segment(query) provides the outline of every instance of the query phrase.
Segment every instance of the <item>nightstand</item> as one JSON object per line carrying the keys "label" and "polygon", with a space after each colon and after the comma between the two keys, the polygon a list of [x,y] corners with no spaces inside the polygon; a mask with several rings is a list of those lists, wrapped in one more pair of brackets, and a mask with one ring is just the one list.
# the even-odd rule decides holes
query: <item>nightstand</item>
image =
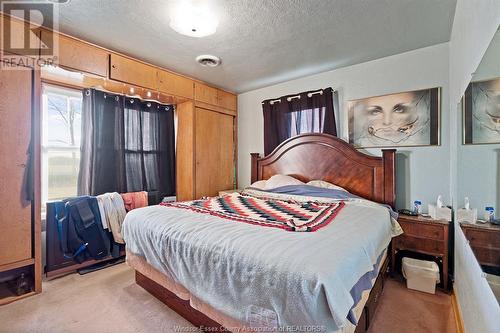
{"label": "nightstand", "polygon": [[500,226],[489,223],[480,224],[482,223],[471,224],[465,223],[460,223],[460,224],[465,236],[469,243],[480,265],[496,268],[500,268]]}
{"label": "nightstand", "polygon": [[227,190],[219,191],[219,196],[221,196],[233,193],[240,193],[243,191],[240,189],[234,189],[232,190]]}
{"label": "nightstand", "polygon": [[393,238],[391,250],[391,266],[392,272],[395,272],[396,264],[396,255],[398,251],[405,250],[433,256],[442,262],[442,280],[444,290],[448,290],[448,273],[449,251],[449,228],[450,222],[443,220],[439,220],[418,216],[413,216],[400,214],[398,221],[405,233],[397,237]]}

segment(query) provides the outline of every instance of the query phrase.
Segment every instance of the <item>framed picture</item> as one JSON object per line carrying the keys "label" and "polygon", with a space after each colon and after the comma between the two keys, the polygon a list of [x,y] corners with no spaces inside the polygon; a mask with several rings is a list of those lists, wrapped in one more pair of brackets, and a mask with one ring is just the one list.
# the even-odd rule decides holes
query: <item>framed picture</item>
{"label": "framed picture", "polygon": [[500,78],[490,80],[477,82],[471,82],[467,88],[463,100],[463,144],[487,144],[500,143]]}
{"label": "framed picture", "polygon": [[366,98],[350,101],[348,105],[349,127],[349,142],[358,148],[385,147],[428,146],[440,144],[440,88],[427,89]]}

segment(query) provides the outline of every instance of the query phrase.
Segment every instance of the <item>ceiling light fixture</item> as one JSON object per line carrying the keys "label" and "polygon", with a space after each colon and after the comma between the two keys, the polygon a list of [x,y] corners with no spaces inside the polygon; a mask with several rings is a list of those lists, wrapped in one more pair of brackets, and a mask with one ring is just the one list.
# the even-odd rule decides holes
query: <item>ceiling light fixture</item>
{"label": "ceiling light fixture", "polygon": [[185,1],[179,3],[172,9],[170,19],[170,27],[180,34],[192,37],[197,37],[199,38],[211,35],[215,33],[218,25],[218,21],[217,19],[210,9],[207,3],[196,3],[196,5],[190,2]]}
{"label": "ceiling light fixture", "polygon": [[216,67],[221,64],[221,60],[219,57],[211,55],[201,55],[196,57],[196,61],[201,65],[205,67]]}

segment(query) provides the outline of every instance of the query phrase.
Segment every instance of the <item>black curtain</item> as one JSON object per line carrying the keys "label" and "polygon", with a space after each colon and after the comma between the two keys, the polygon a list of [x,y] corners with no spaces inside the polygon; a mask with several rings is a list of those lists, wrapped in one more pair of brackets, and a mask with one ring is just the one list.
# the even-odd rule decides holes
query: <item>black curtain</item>
{"label": "black curtain", "polygon": [[165,196],[175,194],[175,150],[174,109],[172,105],[166,105],[123,96],[92,89],[86,89],[83,94],[82,117],[82,133],[81,156],[78,184],[78,195],[97,195],[107,192],[124,192],[147,191],[157,203]]}
{"label": "black curtain", "polygon": [[331,87],[326,89],[304,92],[299,94],[283,96],[279,98],[267,100],[262,103],[263,107],[264,123],[264,148],[265,156],[269,154],[282,142],[293,136],[304,133],[325,133],[337,136],[336,126],[333,102],[333,91]]}

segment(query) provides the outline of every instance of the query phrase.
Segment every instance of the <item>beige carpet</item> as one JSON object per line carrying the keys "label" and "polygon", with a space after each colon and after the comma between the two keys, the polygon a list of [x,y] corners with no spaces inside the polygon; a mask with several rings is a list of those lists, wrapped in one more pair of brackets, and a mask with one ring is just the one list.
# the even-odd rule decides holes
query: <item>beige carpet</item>
{"label": "beige carpet", "polygon": [[[187,327],[192,325],[134,283],[134,273],[125,263],[82,276],[73,274],[55,280],[44,282],[42,294],[0,307],[0,332],[10,333],[25,332],[79,332],[106,333],[151,332],[156,333],[176,331],[176,327]],[[453,318],[449,296],[441,293],[436,296],[408,290],[400,282],[388,281],[370,333],[403,332],[407,333],[454,332]]]}
{"label": "beige carpet", "polygon": [[448,295],[439,291],[434,295],[407,289],[404,282],[393,280],[388,280],[386,284],[373,322],[370,326],[368,333],[402,332],[405,333],[456,333],[454,314],[452,308],[450,295]]}
{"label": "beige carpet", "polygon": [[140,287],[134,283],[134,271],[124,263],[95,272],[84,275],[74,274],[43,283],[43,293],[5,306],[0,307],[0,332],[5,333],[30,332],[45,332],[56,333],[63,332],[112,333],[117,332],[124,333],[133,332],[150,333],[174,332],[174,325],[186,327],[192,325]]}

